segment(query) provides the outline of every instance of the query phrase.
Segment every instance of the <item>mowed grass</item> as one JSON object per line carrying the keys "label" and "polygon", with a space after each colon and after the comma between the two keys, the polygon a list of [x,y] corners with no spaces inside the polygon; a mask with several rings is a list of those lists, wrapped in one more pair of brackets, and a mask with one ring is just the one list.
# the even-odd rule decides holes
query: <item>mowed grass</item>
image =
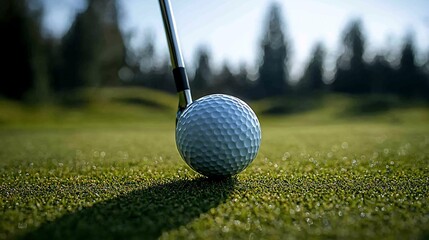
{"label": "mowed grass", "polygon": [[[175,97],[145,90],[107,90],[101,94],[108,97],[82,109],[65,109],[53,107],[30,111],[24,107],[6,102],[1,103],[0,152],[0,239],[22,238],[27,239],[151,239],[155,238],[168,239],[301,239],[305,238],[376,239],[429,239],[429,110],[425,107],[391,109],[374,114],[349,117],[342,114],[350,99],[342,96],[324,98],[322,107],[292,115],[260,116],[263,134],[261,149],[255,161],[241,174],[226,180],[209,180],[192,171],[180,158],[174,143]],[[259,113],[270,105],[267,101],[253,104]]]}

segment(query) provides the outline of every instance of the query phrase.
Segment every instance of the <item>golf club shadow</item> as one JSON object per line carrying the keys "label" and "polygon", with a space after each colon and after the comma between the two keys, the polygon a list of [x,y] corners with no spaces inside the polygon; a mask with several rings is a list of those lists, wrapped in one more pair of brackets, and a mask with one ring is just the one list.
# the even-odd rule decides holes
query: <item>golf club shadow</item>
{"label": "golf club shadow", "polygon": [[187,224],[202,214],[224,202],[232,191],[236,180],[232,178],[220,180],[213,180],[202,178],[194,180],[181,180],[165,184],[156,185],[140,190],[136,190],[120,196],[78,211],[64,216],[52,222],[44,224],[34,231],[25,235],[23,239],[155,239],[161,236],[163,232],[178,228]]}

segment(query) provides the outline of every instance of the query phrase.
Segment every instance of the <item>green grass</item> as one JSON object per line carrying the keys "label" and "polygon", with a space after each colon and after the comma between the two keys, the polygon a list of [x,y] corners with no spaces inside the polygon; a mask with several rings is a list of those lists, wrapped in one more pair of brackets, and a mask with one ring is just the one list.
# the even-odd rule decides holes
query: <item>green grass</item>
{"label": "green grass", "polygon": [[[389,108],[384,111],[368,114],[343,114],[354,107],[355,101],[345,96],[331,96],[321,99],[322,107],[289,115],[260,115],[264,140],[257,158],[244,172],[228,180],[209,180],[193,172],[180,158],[175,146],[174,137],[175,97],[148,90],[126,89],[106,89],[99,93],[100,97],[85,108],[66,109],[53,106],[37,109],[4,101],[0,103],[0,239],[70,239],[143,239],[161,238],[166,239],[271,239],[333,238],[350,239],[427,239],[429,234],[429,110],[425,107]],[[263,112],[273,104],[269,100],[251,104],[259,113]]]}

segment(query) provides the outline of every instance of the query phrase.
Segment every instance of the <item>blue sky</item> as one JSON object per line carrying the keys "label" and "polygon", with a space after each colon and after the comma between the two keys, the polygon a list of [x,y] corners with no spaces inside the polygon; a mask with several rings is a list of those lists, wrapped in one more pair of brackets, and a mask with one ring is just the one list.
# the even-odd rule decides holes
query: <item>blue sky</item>
{"label": "blue sky", "polygon": [[[339,45],[342,31],[349,20],[353,18],[362,18],[364,25],[364,29],[368,42],[367,49],[369,58],[377,51],[385,51],[391,49],[396,53],[400,50],[400,45],[406,34],[411,31],[415,37],[418,48],[423,52],[427,52],[429,48],[429,1],[425,0],[350,0],[346,1],[336,0],[282,0],[277,2],[281,4],[285,26],[284,30],[291,42],[292,52],[291,66],[293,75],[298,76],[305,64],[314,45],[318,41],[322,41],[328,49],[328,62],[333,62],[340,51]],[[186,64],[191,68],[195,65],[195,51],[200,46],[207,46],[211,50],[213,63],[219,67],[225,61],[236,67],[241,63],[245,63],[250,69],[255,69],[260,51],[259,45],[268,8],[273,1],[267,0],[171,0],[175,16]],[[132,33],[131,43],[136,46],[143,44],[144,38],[148,33],[152,34],[156,41],[158,54],[164,56],[168,53],[161,17],[157,0],[120,0],[122,19],[121,25],[125,32]],[[44,20],[48,32],[59,36],[63,34],[70,25],[74,15],[85,7],[84,0],[44,0],[46,16]]]}

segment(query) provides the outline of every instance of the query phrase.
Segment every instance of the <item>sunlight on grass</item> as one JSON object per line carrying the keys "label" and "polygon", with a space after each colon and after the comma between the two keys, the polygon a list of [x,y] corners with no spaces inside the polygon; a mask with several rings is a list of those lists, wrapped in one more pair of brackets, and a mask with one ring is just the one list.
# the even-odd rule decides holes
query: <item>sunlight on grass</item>
{"label": "sunlight on grass", "polygon": [[[262,145],[257,158],[244,172],[233,178],[222,181],[207,180],[194,172],[181,160],[175,146],[174,135],[175,98],[154,92],[143,92],[154,96],[135,90],[120,92],[112,91],[106,96],[112,96],[82,109],[64,109],[58,107],[27,113],[25,107],[2,102],[0,106],[11,114],[1,114],[0,149],[0,239],[23,237],[29,239],[74,238],[96,239],[105,238],[160,238],[164,239],[193,238],[203,239],[236,238],[345,238],[350,239],[409,238],[427,238],[429,231],[429,164],[429,137],[428,110],[421,107],[390,110],[370,116],[342,117],[337,114],[347,103],[346,99],[342,102],[335,97],[325,99],[324,107],[289,115],[261,115],[262,129]],[[139,98],[144,100],[128,102],[113,100],[119,98]],[[156,103],[147,105],[147,96],[155,97]],[[254,103],[260,113],[266,103]],[[398,121],[391,121],[392,115]]]}

